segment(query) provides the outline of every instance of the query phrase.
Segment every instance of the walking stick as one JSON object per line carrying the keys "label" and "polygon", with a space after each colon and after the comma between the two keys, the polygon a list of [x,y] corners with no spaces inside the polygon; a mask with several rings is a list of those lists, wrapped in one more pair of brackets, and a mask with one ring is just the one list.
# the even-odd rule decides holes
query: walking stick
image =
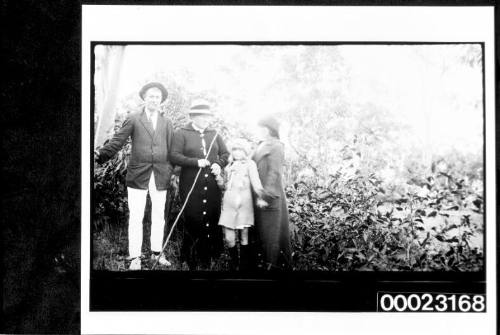
{"label": "walking stick", "polygon": [[[162,255],[178,222],[185,208],[194,188],[197,181],[202,170],[200,166],[196,175],[193,183],[179,212],[174,222],[160,253],[160,256]],[[205,156],[205,159],[207,159],[214,143],[218,135],[218,132],[216,131],[214,138],[213,138]],[[152,270],[154,270],[158,263],[160,258],[161,257],[158,257],[152,267]]]}

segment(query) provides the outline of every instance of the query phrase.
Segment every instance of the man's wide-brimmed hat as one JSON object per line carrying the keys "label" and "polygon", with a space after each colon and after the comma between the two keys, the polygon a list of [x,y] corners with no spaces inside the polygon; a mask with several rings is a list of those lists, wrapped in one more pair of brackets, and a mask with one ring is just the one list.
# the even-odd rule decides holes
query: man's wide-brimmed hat
{"label": "man's wide-brimmed hat", "polygon": [[203,99],[195,99],[191,104],[190,108],[188,112],[191,115],[197,115],[202,114],[209,115],[213,115],[209,102]]}
{"label": "man's wide-brimmed hat", "polygon": [[157,82],[150,82],[143,86],[139,92],[139,96],[144,100],[144,96],[147,91],[151,88],[157,88],[161,91],[162,95],[162,101],[160,102],[164,102],[167,99],[168,93],[167,89],[161,83]]}

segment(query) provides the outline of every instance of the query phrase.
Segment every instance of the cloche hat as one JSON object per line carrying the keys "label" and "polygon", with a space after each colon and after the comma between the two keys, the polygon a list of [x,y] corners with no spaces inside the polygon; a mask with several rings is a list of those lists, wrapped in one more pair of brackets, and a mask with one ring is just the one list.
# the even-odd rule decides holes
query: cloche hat
{"label": "cloche hat", "polygon": [[273,133],[276,135],[275,137],[279,138],[279,133],[280,125],[278,121],[278,120],[271,116],[269,116],[260,119],[257,124],[258,124],[259,126],[266,127],[271,130],[271,133]]}

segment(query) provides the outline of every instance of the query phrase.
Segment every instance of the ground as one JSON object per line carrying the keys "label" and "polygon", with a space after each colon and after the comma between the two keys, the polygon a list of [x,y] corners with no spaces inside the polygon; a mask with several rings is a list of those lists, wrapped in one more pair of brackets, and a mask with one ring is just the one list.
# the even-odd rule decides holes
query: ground
{"label": "ground", "polygon": [[[114,229],[107,225],[100,231],[93,233],[93,269],[98,270],[126,271],[129,263],[128,258],[126,222]],[[171,263],[170,267],[157,265],[156,269],[170,271],[188,270],[187,264],[179,262],[180,257],[181,235],[178,231],[174,231],[170,240],[165,249],[165,254],[167,258]],[[142,255],[142,270],[150,270],[154,264],[150,257],[150,243],[149,239],[150,233],[150,221],[144,220]],[[224,252],[219,259],[213,262],[209,268],[200,268],[197,270],[211,270],[216,271],[227,270],[228,266],[228,257]],[[165,227],[165,237],[169,233],[170,227]]]}

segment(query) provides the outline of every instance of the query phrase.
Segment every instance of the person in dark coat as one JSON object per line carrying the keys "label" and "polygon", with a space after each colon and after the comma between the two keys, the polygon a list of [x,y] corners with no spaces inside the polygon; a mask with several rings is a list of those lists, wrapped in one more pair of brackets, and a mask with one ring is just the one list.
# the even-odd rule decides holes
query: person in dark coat
{"label": "person in dark coat", "polygon": [[122,126],[104,146],[94,153],[96,162],[103,163],[113,157],[123,146],[130,136],[132,143],[130,160],[127,167],[126,181],[127,189],[129,213],[128,239],[129,257],[131,261],[129,269],[134,270],[141,270],[141,253],[143,237],[143,219],[147,194],[149,193],[152,203],[151,218],[151,258],[168,267],[170,263],[161,252],[162,248],[165,221],[164,214],[167,190],[173,168],[167,158],[172,144],[173,128],[171,121],[160,112],[160,105],[166,100],[168,93],[162,83],[152,82],[143,86],[139,94],[146,104],[140,112],[131,113],[125,121]]}
{"label": "person in dark coat", "polygon": [[181,166],[181,171],[179,181],[179,193],[182,203],[184,203],[201,167],[201,171],[186,205],[183,215],[183,239],[181,256],[192,271],[200,262],[203,267],[208,267],[212,258],[219,257],[223,249],[222,229],[218,224],[221,208],[221,191],[217,184],[216,177],[220,176],[222,168],[227,165],[229,153],[222,138],[214,129],[208,128],[213,115],[207,102],[203,101],[195,101],[189,111],[191,122],[175,132],[172,147],[169,158],[173,164]]}
{"label": "person in dark coat", "polygon": [[279,139],[279,124],[277,120],[271,117],[259,120],[258,125],[260,142],[253,155],[252,158],[256,163],[259,175],[261,181],[265,192],[271,196],[267,204],[255,207],[255,225],[257,233],[257,247],[259,267],[269,270],[287,270],[291,269],[291,249],[289,231],[289,220],[288,211],[283,182],[284,154],[284,145]]}

